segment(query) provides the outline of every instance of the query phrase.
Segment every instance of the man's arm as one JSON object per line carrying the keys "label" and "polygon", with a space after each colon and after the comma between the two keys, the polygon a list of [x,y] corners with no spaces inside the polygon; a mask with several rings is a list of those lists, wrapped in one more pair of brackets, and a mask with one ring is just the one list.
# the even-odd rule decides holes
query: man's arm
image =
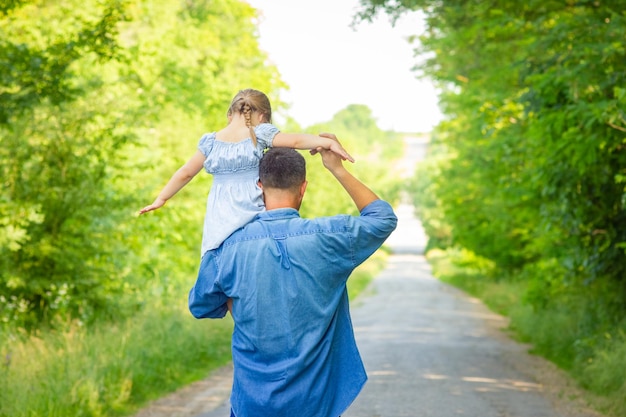
{"label": "man's arm", "polygon": [[196,318],[223,318],[231,308],[232,302],[222,291],[216,280],[218,276],[214,256],[211,252],[207,252],[204,256],[202,260],[196,283],[190,290],[188,300],[189,309],[192,315]]}
{"label": "man's arm", "polygon": [[[354,236],[353,242],[358,242],[352,246],[352,258],[355,267],[370,256],[378,249],[397,226],[397,218],[390,204],[382,200],[369,188],[344,168],[341,159],[328,150],[316,149],[321,153],[323,164],[335,177],[351,197],[360,212],[360,216],[350,216],[350,233]],[[331,138],[335,135],[329,136]]]}
{"label": "man's arm", "polygon": [[[356,205],[359,211],[371,203],[380,199],[377,195],[364,184],[350,173],[342,164],[342,159],[334,152],[324,149],[317,150],[321,155],[324,166],[329,170],[348,193]],[[330,139],[337,140],[334,134],[324,133],[320,135]]]}

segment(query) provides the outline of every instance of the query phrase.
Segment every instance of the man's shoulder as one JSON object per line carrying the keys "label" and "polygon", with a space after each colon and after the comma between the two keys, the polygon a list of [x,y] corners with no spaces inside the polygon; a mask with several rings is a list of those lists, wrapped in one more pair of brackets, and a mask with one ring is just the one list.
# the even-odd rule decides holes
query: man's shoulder
{"label": "man's shoulder", "polygon": [[226,245],[232,245],[248,241],[261,240],[267,238],[283,238],[306,234],[327,233],[332,232],[345,231],[348,226],[350,215],[341,215],[312,218],[307,218],[295,217],[269,221],[257,218],[236,231],[223,243]]}
{"label": "man's shoulder", "polygon": [[359,215],[339,214],[330,216],[310,218],[304,218],[291,214],[275,217],[262,214],[229,236],[221,246],[230,246],[270,238],[274,239],[305,235],[349,232],[359,221],[365,221],[364,217],[374,218],[378,217],[393,220],[395,215],[390,204],[383,200],[377,200],[365,206]]}

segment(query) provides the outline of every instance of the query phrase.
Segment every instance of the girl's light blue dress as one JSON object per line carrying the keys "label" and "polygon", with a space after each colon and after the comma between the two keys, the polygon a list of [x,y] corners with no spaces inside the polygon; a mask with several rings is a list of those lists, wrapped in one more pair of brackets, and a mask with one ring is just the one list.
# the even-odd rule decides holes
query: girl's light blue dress
{"label": "girl's light blue dress", "polygon": [[204,222],[201,252],[202,257],[207,251],[219,247],[223,241],[235,231],[251,221],[257,214],[265,209],[262,197],[262,192],[257,183],[259,177],[258,172],[259,162],[265,149],[271,147],[273,139],[279,131],[274,125],[267,123],[257,125],[254,129],[257,140],[256,147],[250,138],[235,143],[216,141],[216,132],[208,133],[202,136],[197,147],[205,157],[204,167],[208,173],[213,174],[213,182],[207,200],[206,214]]}

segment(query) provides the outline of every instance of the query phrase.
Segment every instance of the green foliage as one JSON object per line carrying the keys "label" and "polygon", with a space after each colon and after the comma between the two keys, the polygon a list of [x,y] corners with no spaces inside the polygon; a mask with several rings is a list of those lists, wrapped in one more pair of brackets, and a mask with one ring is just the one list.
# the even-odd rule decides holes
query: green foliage
{"label": "green foliage", "polygon": [[4,324],[29,326],[71,316],[87,322],[97,315],[124,316],[147,301],[151,291],[161,291],[183,276],[191,283],[197,261],[198,225],[203,215],[207,184],[196,184],[172,206],[184,206],[183,210],[169,210],[137,220],[132,213],[151,200],[170,174],[194,151],[198,139],[208,126],[222,125],[230,98],[238,89],[252,85],[273,95],[283,86],[274,67],[265,64],[265,55],[259,51],[253,19],[256,13],[248,4],[234,0],[217,3],[139,0],[133,1],[12,2],[0,22],[0,69],[0,175],[3,191],[0,200],[0,319]]}
{"label": "green foliage", "polygon": [[[85,309],[94,308],[110,293],[115,294],[125,279],[123,259],[124,247],[118,243],[122,236],[116,226],[122,216],[118,207],[128,204],[128,198],[106,188],[111,172],[118,164],[109,161],[129,138],[124,128],[103,125],[97,116],[105,104],[94,98],[94,101],[78,101],[57,107],[72,114],[72,118],[48,114],[41,106],[31,117],[30,124],[12,124],[13,129],[4,135],[1,166],[9,199],[0,206],[3,217],[3,231],[14,231],[3,238],[9,242],[2,250],[2,273],[5,297],[25,303],[22,309],[7,310],[14,320],[18,314],[38,314],[33,320],[40,320],[48,308],[34,309],[40,306],[77,315],[88,314]],[[69,301],[80,294],[80,300]]]}
{"label": "green foliage", "polygon": [[[114,0],[54,1],[4,1],[0,6],[0,183],[0,335],[0,416],[82,416],[127,415],[145,402],[205,376],[209,370],[228,361],[230,321],[212,322],[208,329],[184,312],[184,298],[197,273],[202,220],[211,177],[203,175],[188,186],[161,210],[138,217],[137,210],[150,202],[175,170],[194,153],[201,134],[223,126],[228,102],[240,88],[253,87],[267,92],[277,113],[286,109],[277,97],[284,84],[257,44],[256,11],[243,1]],[[395,200],[400,185],[388,165],[402,153],[400,136],[379,130],[365,106],[350,106],[317,131],[334,131],[359,161],[352,169],[385,198]],[[310,216],[354,211],[353,204],[315,157],[311,157],[309,180],[321,187],[308,193]],[[374,268],[365,264],[355,278],[350,295],[357,293],[380,265],[378,257]]]}
{"label": "green foliage", "polygon": [[[33,1],[11,2],[2,10],[7,14],[0,23],[0,29],[11,36],[0,38],[0,118],[0,123],[5,124],[13,117],[45,101],[56,105],[71,100],[79,95],[81,91],[74,86],[73,79],[77,76],[75,63],[91,55],[102,63],[118,57],[117,29],[119,22],[123,19],[124,3],[118,0],[110,0],[99,4],[94,1],[84,3],[73,13],[67,13],[68,7],[40,7]],[[19,11],[13,9],[20,7]]]}
{"label": "green foliage", "polygon": [[[402,137],[399,133],[383,131],[377,126],[370,109],[363,105],[350,105],[334,115],[332,120],[326,123],[315,125],[307,129],[312,135],[330,131],[336,135],[344,147],[357,160],[353,165],[345,161],[344,165],[366,184],[370,186],[382,198],[393,203],[399,198],[399,192],[402,186],[394,163],[404,152]],[[307,159],[307,176],[309,183],[301,212],[304,217],[326,216],[341,213],[357,214],[356,208],[347,194],[327,170],[322,165],[320,156],[304,155]]]}
{"label": "green foliage", "polygon": [[592,360],[588,360],[583,366],[585,377],[588,377],[592,383],[585,384],[597,393],[602,395],[607,392],[615,393],[615,398],[618,400],[613,403],[605,401],[600,404],[600,407],[617,415],[623,414],[626,407],[626,327],[622,326],[619,332],[615,334],[605,333],[601,347],[597,348],[594,356]]}
{"label": "green foliage", "polygon": [[[537,345],[539,351],[586,380],[590,361],[608,351],[619,350],[618,330],[626,317],[626,206],[625,171],[626,115],[625,111],[626,51],[622,41],[626,35],[626,16],[619,1],[512,2],[506,1],[362,0],[357,19],[370,19],[381,11],[395,18],[410,10],[422,10],[427,26],[415,51],[424,58],[419,70],[438,84],[446,120],[437,127],[431,148],[432,159],[420,169],[413,184],[425,227],[431,238],[430,247],[466,251],[494,262],[499,279],[523,283],[523,300],[529,311],[517,327]],[[605,384],[620,393],[619,384]],[[491,280],[474,275],[473,280]],[[561,330],[557,336],[553,330],[557,325]]]}
{"label": "green foliage", "polygon": [[[85,69],[79,80],[80,61],[106,69],[116,53],[116,25],[120,20],[122,6],[115,1],[76,15],[66,15],[63,8],[25,5],[2,21],[3,31],[14,36],[2,39],[0,64],[3,68],[0,114],[0,169],[4,192],[0,201],[0,239],[4,244],[0,249],[0,316],[3,322],[29,323],[38,322],[52,311],[86,317],[123,287],[125,266],[119,257],[126,251],[115,224],[120,220],[120,207],[129,201],[108,185],[115,172],[123,167],[124,161],[117,158],[122,148],[134,139],[129,120],[119,111],[113,93],[104,94],[102,78],[93,70]],[[59,29],[63,26],[71,29],[65,32]]]}
{"label": "green foliage", "polygon": [[574,2],[556,3],[534,2],[524,4],[445,1],[363,1],[362,17],[382,10],[392,14],[420,8],[426,13],[428,28],[421,40],[421,51],[432,53],[420,69],[441,86],[443,109],[450,118],[438,127],[435,144],[447,154],[437,162],[438,177],[431,176],[438,204],[451,229],[450,244],[457,244],[495,261],[503,270],[514,271],[523,268],[540,258],[554,258],[566,267],[568,278],[587,284],[606,278],[623,283],[625,215],[623,173],[626,162],[621,151],[625,137],[624,98],[625,50],[617,40],[625,36],[624,16],[616,11],[611,3]]}
{"label": "green foliage", "polygon": [[407,186],[415,208],[415,215],[422,220],[423,227],[428,237],[426,251],[437,248],[443,249],[452,245],[452,231],[450,226],[445,217],[441,200],[437,198],[438,192],[438,186],[435,182],[435,179],[440,177],[440,167],[448,156],[444,145],[439,144],[436,138],[431,137],[429,148],[429,157],[417,165],[414,176]]}

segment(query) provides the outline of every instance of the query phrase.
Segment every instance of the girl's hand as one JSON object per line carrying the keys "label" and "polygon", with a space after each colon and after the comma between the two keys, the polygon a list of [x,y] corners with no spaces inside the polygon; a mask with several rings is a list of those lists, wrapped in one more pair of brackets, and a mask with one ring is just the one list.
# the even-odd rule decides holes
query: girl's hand
{"label": "girl's hand", "polygon": [[152,204],[145,207],[139,211],[139,215],[143,214],[147,212],[155,210],[160,208],[165,204],[166,200],[159,198],[157,198]]}
{"label": "girl's hand", "polygon": [[[321,133],[319,136],[331,139],[331,143],[328,149],[341,157],[342,160],[347,160],[353,163],[355,162],[354,158],[342,147],[337,138],[335,134],[329,133]],[[318,149],[311,150],[311,156],[321,151],[319,147]]]}
{"label": "girl's hand", "polygon": [[354,158],[344,149],[338,141],[333,141],[330,146],[329,150],[340,156],[343,160],[347,160],[353,163],[355,162]]}

